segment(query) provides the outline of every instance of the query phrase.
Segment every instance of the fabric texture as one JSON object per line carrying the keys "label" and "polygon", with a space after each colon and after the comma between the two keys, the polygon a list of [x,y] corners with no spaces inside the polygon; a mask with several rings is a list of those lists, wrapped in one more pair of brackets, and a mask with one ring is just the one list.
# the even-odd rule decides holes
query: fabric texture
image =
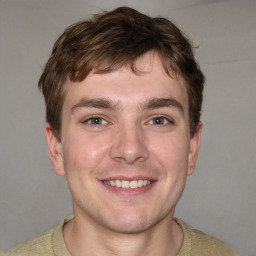
{"label": "fabric texture", "polygon": [[[241,256],[240,254],[218,239],[208,235],[198,230],[192,229],[183,221],[175,218],[174,220],[179,224],[183,231],[184,236],[182,248],[177,256]],[[56,228],[44,233],[37,237],[31,240],[25,244],[20,245],[16,247],[9,252],[5,253],[0,253],[0,256],[71,256],[66,247],[64,241],[62,230],[63,225],[73,217],[68,217],[63,220]]]}

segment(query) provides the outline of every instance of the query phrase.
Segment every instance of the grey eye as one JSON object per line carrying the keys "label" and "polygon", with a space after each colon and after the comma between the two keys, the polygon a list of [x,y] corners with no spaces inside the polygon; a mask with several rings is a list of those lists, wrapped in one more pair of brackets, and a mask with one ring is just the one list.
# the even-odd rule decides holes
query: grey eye
{"label": "grey eye", "polygon": [[85,122],[92,125],[100,125],[108,123],[102,118],[98,117],[92,117],[88,119],[85,121]]}
{"label": "grey eye", "polygon": [[164,117],[157,117],[152,119],[152,123],[156,125],[163,125],[169,123],[169,121]]}

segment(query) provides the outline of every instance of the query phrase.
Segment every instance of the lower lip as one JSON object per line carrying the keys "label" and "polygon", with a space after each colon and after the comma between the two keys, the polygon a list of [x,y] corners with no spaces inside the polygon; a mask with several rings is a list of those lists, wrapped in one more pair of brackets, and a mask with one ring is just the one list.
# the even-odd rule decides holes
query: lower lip
{"label": "lower lip", "polygon": [[145,186],[140,187],[136,188],[125,188],[112,186],[105,184],[102,181],[103,186],[110,191],[115,193],[116,194],[120,196],[127,197],[137,196],[145,194],[148,191],[155,185],[156,181],[153,182]]}

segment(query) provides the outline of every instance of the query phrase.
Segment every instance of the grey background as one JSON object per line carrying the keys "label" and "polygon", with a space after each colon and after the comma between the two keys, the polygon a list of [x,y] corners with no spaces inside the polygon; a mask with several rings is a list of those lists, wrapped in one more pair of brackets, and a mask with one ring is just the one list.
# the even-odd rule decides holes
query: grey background
{"label": "grey background", "polygon": [[65,179],[55,176],[49,160],[44,132],[44,105],[42,97],[37,89],[37,82],[54,42],[67,25],[83,19],[103,9],[109,10],[115,7],[123,5],[134,7],[147,14],[164,16],[170,18],[189,35],[196,45],[200,46],[196,51],[196,55],[207,78],[202,119],[204,124],[202,145],[196,172],[188,180],[186,189],[175,214],[187,221],[190,225],[220,238],[238,250],[244,255],[253,256],[256,250],[255,240],[256,234],[256,153],[256,114],[256,84],[256,1],[242,0],[215,0],[150,0],[146,1],[100,0],[51,1],[47,0],[1,0],[0,5],[0,154],[0,251],[6,250],[19,243],[23,243],[34,236],[55,226],[64,217],[72,214],[71,202]]}

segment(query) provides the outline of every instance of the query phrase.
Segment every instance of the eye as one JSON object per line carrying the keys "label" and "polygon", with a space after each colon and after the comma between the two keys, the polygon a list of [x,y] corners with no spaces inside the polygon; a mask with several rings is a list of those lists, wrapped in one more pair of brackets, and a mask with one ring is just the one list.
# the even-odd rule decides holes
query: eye
{"label": "eye", "polygon": [[166,125],[174,122],[169,119],[165,117],[161,116],[158,117],[155,117],[151,119],[149,123],[155,125]]}
{"label": "eye", "polygon": [[82,122],[85,123],[92,125],[103,125],[107,124],[107,121],[100,117],[92,117],[88,119],[87,119],[84,121]]}

